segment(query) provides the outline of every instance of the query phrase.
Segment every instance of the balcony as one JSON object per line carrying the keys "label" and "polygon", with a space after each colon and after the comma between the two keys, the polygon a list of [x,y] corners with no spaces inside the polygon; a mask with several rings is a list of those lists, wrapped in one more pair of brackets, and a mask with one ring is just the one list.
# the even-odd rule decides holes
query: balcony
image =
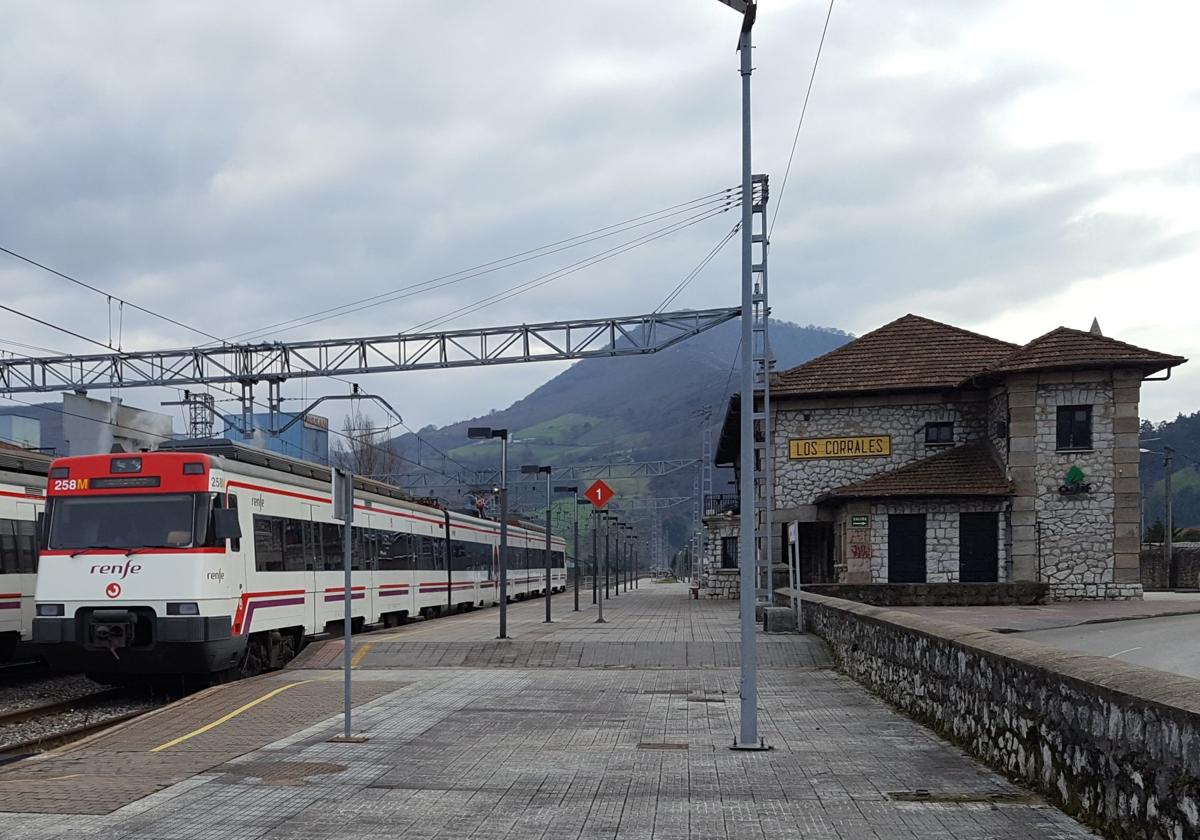
{"label": "balcony", "polygon": [[705,498],[704,516],[710,516],[726,514],[738,515],[740,510],[739,497],[736,493],[712,495]]}

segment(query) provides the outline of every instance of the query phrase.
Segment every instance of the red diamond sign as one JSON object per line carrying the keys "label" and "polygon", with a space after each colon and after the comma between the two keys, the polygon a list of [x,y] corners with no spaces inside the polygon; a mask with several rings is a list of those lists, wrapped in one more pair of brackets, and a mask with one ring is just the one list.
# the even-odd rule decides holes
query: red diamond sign
{"label": "red diamond sign", "polygon": [[601,480],[596,480],[587,490],[585,495],[595,508],[602,509],[615,496],[615,492],[606,483]]}

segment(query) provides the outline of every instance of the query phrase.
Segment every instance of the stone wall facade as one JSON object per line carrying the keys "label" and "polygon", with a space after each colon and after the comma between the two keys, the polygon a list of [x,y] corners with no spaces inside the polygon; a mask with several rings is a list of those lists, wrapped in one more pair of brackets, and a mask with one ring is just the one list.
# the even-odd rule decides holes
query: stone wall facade
{"label": "stone wall facade", "polygon": [[1098,828],[1105,836],[1122,840],[1161,838],[1184,840],[1200,837],[1200,682],[1109,659],[1070,653],[982,630],[935,621],[906,613],[805,593],[803,611],[805,626],[828,642],[841,668],[876,694],[992,766],[1038,790],[1066,812]]}
{"label": "stone wall facade", "polygon": [[[1009,416],[1008,464],[1014,486],[1012,555],[1015,579],[1048,581],[1056,598],[1141,598],[1139,563],[1138,408],[1141,375],[1136,371],[1109,371],[1053,371],[1010,377],[1008,388]],[[1092,445],[1088,449],[1058,450],[1056,421],[1058,406],[1092,405]],[[1090,488],[1086,493],[1064,494],[1060,490],[1072,465],[1081,469]]]}
{"label": "stone wall facade", "polygon": [[701,559],[700,590],[701,597],[730,598],[739,598],[740,582],[737,569],[722,569],[722,545],[725,538],[738,538],[741,517],[723,514],[705,517],[703,521],[704,529],[704,551]]}
{"label": "stone wall facade", "polygon": [[1005,502],[997,500],[954,500],[956,501],[876,502],[870,504],[870,544],[871,548],[870,581],[877,583],[887,582],[889,578],[887,563],[888,553],[888,516],[892,514],[924,514],[926,519],[926,581],[930,583],[955,582],[959,579],[960,546],[959,539],[959,514],[966,512],[994,512],[998,514],[998,580],[1005,580],[1007,553],[1005,542],[1004,513]]}
{"label": "stone wall facade", "polygon": [[[951,395],[888,395],[869,398],[808,400],[794,408],[785,403],[773,408],[773,446],[775,469],[775,507],[781,509],[796,508],[811,504],[816,497],[829,490],[890,471],[944,450],[945,446],[926,446],[924,434],[927,422],[954,422],[954,444],[960,444],[984,438],[987,409],[983,393],[957,392]],[[818,460],[790,460],[788,440],[799,438],[841,437],[858,435],[891,435],[891,456]]]}

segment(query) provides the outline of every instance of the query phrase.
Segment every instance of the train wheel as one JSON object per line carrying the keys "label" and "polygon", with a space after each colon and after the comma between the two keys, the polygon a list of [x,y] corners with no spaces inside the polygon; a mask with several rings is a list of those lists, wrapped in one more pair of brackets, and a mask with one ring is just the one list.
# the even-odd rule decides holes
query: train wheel
{"label": "train wheel", "polygon": [[239,669],[242,677],[249,677],[258,675],[267,667],[270,660],[270,652],[266,642],[261,635],[255,634],[248,640],[246,651]]}

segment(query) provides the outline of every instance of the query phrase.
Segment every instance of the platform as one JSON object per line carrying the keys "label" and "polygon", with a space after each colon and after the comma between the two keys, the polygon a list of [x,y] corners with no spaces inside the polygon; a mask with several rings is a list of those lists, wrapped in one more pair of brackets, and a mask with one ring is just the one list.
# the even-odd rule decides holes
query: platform
{"label": "platform", "polygon": [[607,625],[597,625],[589,598],[572,614],[569,594],[555,599],[556,622],[545,626],[539,601],[510,606],[511,641],[495,640],[497,612],[490,609],[355,638],[355,730],[370,739],[358,745],[328,742],[340,732],[341,642],[312,646],[285,672],[211,690],[74,747],[0,770],[0,838],[138,840],[221,838],[292,840],[415,838],[921,838],[1071,838],[1092,836],[1077,824],[899,715],[832,669],[824,644],[808,636],[760,636],[760,728],[771,752],[730,751],[737,728],[736,603],[689,600],[684,585],[643,583],[641,589],[606,602]]}

